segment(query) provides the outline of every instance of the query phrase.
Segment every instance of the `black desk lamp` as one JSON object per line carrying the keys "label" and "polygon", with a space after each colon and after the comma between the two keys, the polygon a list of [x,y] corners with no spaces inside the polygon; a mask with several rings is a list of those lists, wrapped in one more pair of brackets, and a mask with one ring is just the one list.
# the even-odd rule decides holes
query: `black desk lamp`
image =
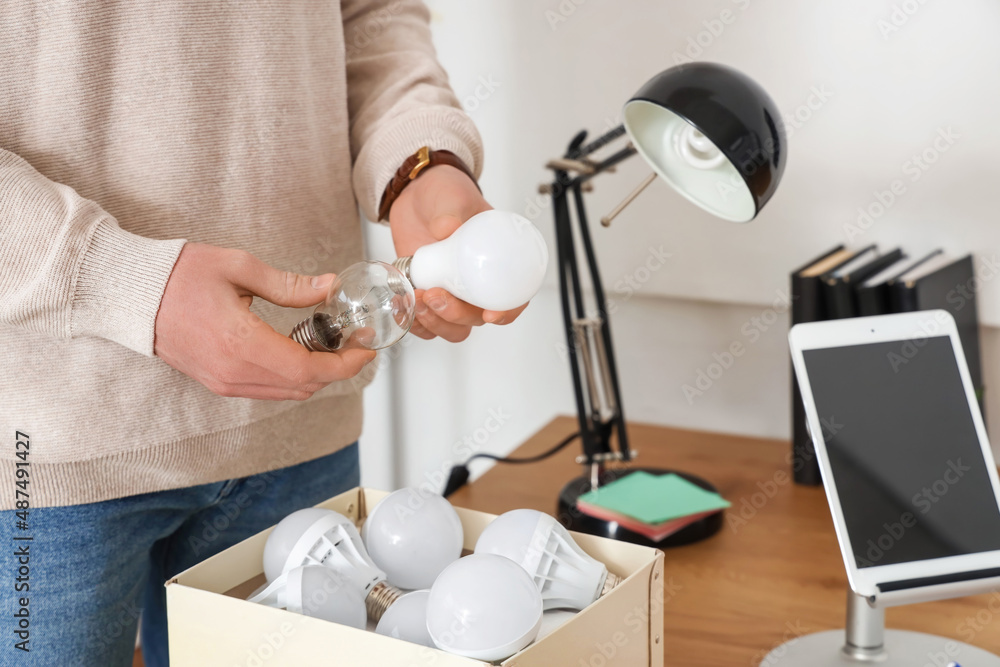
{"label": "black desk lamp", "polygon": [[[648,81],[623,108],[624,123],[586,145],[586,130],[575,135],[564,156],[545,165],[554,172],[554,181],[542,187],[553,196],[561,301],[583,450],[578,462],[586,466],[586,474],[571,481],[560,493],[557,516],[572,530],[658,547],[683,545],[709,537],[722,528],[723,516],[721,512],[689,525],[658,543],[613,523],[579,513],[575,504],[580,495],[636,469],[607,468],[609,461],[629,462],[636,454],[629,447],[605,299],[582,197],[589,180],[638,152],[655,171],[601,222],[605,227],[658,175],[692,202],[719,217],[738,223],[753,219],[777,189],[786,161],[786,138],[777,107],[762,88],[740,72],[718,64],[694,62],[665,70]],[[586,312],[569,201],[571,192],[593,292],[590,316]],[[626,134],[631,142],[599,162],[588,157]],[[707,490],[716,490],[709,482],[683,472],[640,468],[657,475],[672,471]],[[612,450],[612,435],[617,436],[618,451]]]}

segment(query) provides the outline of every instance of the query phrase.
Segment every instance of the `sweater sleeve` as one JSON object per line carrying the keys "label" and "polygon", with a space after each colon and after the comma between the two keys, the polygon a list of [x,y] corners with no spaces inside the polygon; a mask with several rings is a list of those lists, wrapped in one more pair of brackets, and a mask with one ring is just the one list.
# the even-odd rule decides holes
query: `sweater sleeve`
{"label": "sweater sleeve", "polygon": [[423,145],[438,150],[448,150],[459,156],[478,178],[482,168],[483,152],[480,136],[471,120],[464,112],[449,85],[447,75],[437,61],[429,26],[429,10],[420,0],[343,0],[342,5],[345,38],[351,151],[354,162],[353,187],[364,214],[372,221],[378,220],[377,211],[381,196],[393,175],[405,159]]}
{"label": "sweater sleeve", "polygon": [[161,297],[184,240],[152,240],[123,230],[112,216],[65,185],[51,181],[13,153],[0,149],[0,323],[62,338],[92,336],[105,338],[152,357],[155,319]]}

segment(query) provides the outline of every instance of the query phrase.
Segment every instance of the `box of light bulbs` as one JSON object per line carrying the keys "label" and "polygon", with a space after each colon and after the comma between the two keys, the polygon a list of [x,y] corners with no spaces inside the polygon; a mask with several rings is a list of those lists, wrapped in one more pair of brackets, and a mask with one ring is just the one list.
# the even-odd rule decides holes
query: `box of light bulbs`
{"label": "box of light bulbs", "polygon": [[664,659],[663,616],[663,554],[659,550],[566,531],[554,518],[533,510],[516,510],[499,516],[453,507],[442,497],[411,488],[389,493],[358,488],[286,517],[277,526],[256,535],[191,568],[166,583],[171,664],[180,666],[251,667],[332,665],[389,667],[501,665],[509,667],[662,667]]}

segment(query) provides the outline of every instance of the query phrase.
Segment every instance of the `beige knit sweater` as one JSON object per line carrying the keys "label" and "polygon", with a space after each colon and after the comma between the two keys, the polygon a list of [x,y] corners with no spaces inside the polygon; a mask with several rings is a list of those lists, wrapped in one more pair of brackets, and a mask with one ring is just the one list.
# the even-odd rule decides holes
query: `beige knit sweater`
{"label": "beige knit sweater", "polygon": [[[83,503],[249,475],[315,458],[355,441],[362,425],[359,381],[327,387],[305,403],[221,398],[153,356],[154,322],[161,296],[184,240],[245,249],[275,267],[312,275],[342,269],[363,256],[358,204],[371,220],[385,185],[404,158],[423,144],[457,153],[479,174],[482,155],[477,131],[459,106],[433,53],[426,8],[411,0],[212,0],[24,0],[0,4],[0,463],[0,508],[15,504],[16,431],[30,435],[28,490],[32,507]],[[257,299],[252,310],[283,334],[309,311],[282,309]]]}

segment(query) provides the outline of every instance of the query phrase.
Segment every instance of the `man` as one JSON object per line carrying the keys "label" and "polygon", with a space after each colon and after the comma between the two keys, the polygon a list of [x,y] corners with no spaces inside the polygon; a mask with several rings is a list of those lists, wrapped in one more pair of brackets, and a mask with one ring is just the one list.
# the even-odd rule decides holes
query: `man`
{"label": "man", "polygon": [[[358,484],[357,446],[361,422],[360,370],[375,357],[373,351],[309,352],[286,338],[307,307],[322,301],[334,272],[363,258],[358,204],[369,219],[388,219],[399,255],[446,237],[468,218],[489,207],[474,182],[483,162],[479,135],[461,109],[433,52],[426,8],[416,1],[314,0],[84,2],[38,0],[5,4],[0,11],[0,335],[3,525],[10,538],[3,550],[3,664],[129,665],[140,607],[146,665],[167,665],[164,580],[297,510]],[[474,325],[511,322],[521,311],[484,312],[436,288],[419,294],[414,335],[461,341]]]}

